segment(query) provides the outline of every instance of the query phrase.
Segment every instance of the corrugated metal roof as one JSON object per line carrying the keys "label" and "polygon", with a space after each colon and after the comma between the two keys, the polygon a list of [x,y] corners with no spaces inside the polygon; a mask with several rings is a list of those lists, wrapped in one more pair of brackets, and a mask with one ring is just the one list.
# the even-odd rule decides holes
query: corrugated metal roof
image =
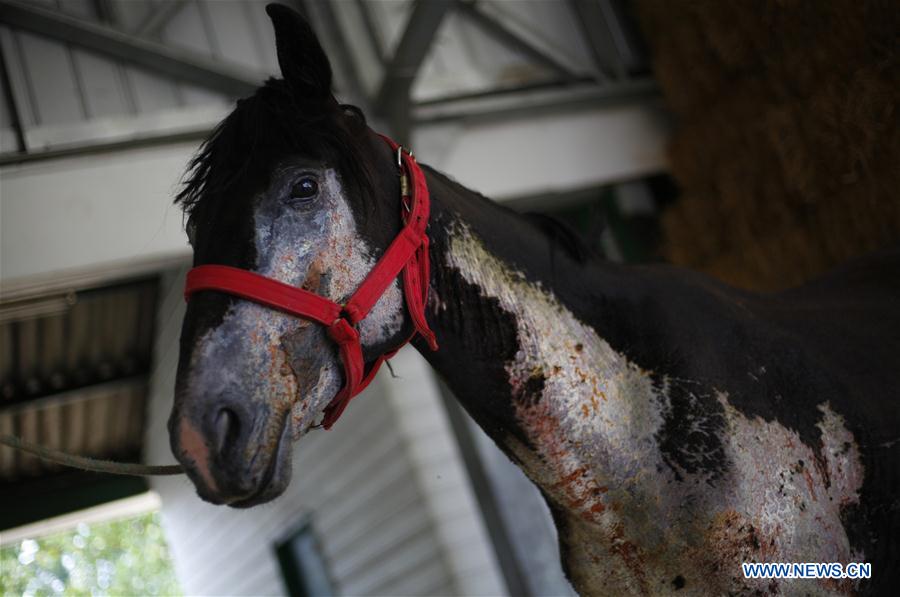
{"label": "corrugated metal roof", "polygon": [[[142,44],[144,54],[171,53],[185,63],[199,60],[210,67],[240,72],[248,84],[278,73],[273,32],[264,11],[265,3],[251,0],[205,0],[160,2],[153,0],[32,0],[32,13],[52,13],[80,27],[81,35],[67,41],[45,27],[0,22],[1,72],[8,80],[9,93],[0,95],[0,155],[33,152],[94,143],[144,139],[156,134],[198,134],[222,117],[235,94],[189,74],[172,75],[156,61],[141,63],[134,55],[122,56],[121,46],[98,48],[84,38],[111,34]],[[595,91],[628,90],[634,82],[645,82],[648,65],[631,18],[628,0],[528,1],[483,0],[456,3],[433,36],[410,91],[413,104],[454,101],[473,95],[526,93],[536,87],[563,90],[577,84]],[[342,99],[375,109],[380,89],[392,75],[387,68],[409,23],[414,1],[354,2],[338,0],[281,0],[309,14],[334,64],[335,85]]]}
{"label": "corrugated metal roof", "polygon": [[[140,453],[156,305],[157,282],[155,278],[115,286],[0,304],[0,432],[15,434],[28,441],[77,454],[111,458],[133,458]],[[5,447],[0,447],[0,484],[54,473],[60,467]]]}

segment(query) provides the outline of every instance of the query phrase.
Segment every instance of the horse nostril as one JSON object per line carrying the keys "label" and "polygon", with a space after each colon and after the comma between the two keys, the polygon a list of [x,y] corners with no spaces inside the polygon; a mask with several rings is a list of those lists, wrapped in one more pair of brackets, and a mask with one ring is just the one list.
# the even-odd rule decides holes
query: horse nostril
{"label": "horse nostril", "polygon": [[215,422],[215,433],[216,449],[219,454],[223,454],[234,444],[238,437],[240,429],[240,422],[236,413],[231,408],[221,408],[218,413]]}

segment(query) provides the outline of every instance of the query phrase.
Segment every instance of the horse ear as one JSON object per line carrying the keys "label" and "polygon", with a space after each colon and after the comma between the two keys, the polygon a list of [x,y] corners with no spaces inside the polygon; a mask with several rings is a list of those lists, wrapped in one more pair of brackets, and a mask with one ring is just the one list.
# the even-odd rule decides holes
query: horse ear
{"label": "horse ear", "polygon": [[326,54],[307,20],[298,13],[288,7],[274,3],[266,6],[266,11],[272,21],[275,33],[278,62],[284,79],[295,96],[302,99],[323,100],[331,96],[332,71]]}

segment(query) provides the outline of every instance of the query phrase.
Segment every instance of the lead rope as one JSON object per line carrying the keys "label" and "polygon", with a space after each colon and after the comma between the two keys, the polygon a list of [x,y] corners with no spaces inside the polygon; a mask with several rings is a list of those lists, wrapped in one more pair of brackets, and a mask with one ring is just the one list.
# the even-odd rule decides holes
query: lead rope
{"label": "lead rope", "polygon": [[[405,173],[403,168],[405,160],[403,148],[387,137],[382,136],[397,153],[397,163],[400,173],[402,206],[410,213],[408,217],[424,220],[420,230],[422,236],[414,253],[416,262],[410,267],[405,264],[401,271],[406,289],[421,289],[418,293],[413,290],[407,290],[407,306],[413,322],[415,332],[424,338],[432,350],[438,350],[436,340],[425,319],[424,309],[428,296],[429,268],[428,237],[425,231],[428,219],[428,191],[425,179],[411,154],[407,152],[409,173]],[[13,435],[0,434],[0,443],[32,454],[46,461],[84,470],[124,475],[176,475],[185,472],[180,465],[146,465],[134,463],[124,463],[74,455],[29,442]],[[329,320],[316,319],[325,326],[330,324],[329,331],[342,350],[349,350],[349,341],[355,340],[359,355],[353,361],[359,369],[352,372],[358,379],[347,387],[360,391],[367,386],[377,368],[365,376],[357,331],[342,317]],[[322,426],[330,428],[352,398],[352,394],[337,403],[333,401],[326,410],[326,419]],[[313,296],[327,312],[330,306],[340,309],[340,305]],[[224,266],[201,266],[193,270],[218,268],[220,279],[222,270],[235,270]],[[422,201],[409,205],[404,202],[407,198],[418,197]],[[256,300],[252,294],[248,296],[229,288],[228,292]],[[282,286],[280,282],[263,279],[268,284]],[[367,313],[377,300],[377,296],[368,306]],[[343,363],[350,362],[347,355],[342,355]],[[386,355],[377,361],[378,366],[386,360]],[[221,286],[210,286],[207,288],[221,290]],[[401,234],[406,233],[409,226],[405,225]],[[278,294],[278,298],[285,299],[284,292]],[[309,318],[309,313],[299,313],[305,317]],[[244,272],[243,277],[249,277],[250,273]],[[262,304],[273,304],[269,299]],[[344,325],[335,328],[335,323]],[[288,307],[287,312],[295,312]],[[279,308],[285,307],[279,303]]]}
{"label": "lead rope", "polygon": [[0,434],[0,443],[10,447],[30,453],[44,460],[70,467],[91,471],[123,475],[146,476],[175,475],[184,473],[182,465],[146,465],[134,463],[125,463],[74,455],[29,442],[13,435],[5,434]]}

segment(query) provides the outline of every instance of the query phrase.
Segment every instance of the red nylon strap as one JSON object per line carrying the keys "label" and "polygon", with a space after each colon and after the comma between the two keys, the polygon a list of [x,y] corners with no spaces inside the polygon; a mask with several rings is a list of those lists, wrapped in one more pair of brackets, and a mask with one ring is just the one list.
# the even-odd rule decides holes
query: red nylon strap
{"label": "red nylon strap", "polygon": [[341,313],[340,305],[313,293],[261,275],[251,271],[222,265],[204,265],[192,269],[187,273],[185,292],[186,301],[195,292],[203,290],[215,290],[225,292],[275,308],[329,326],[339,318]]}
{"label": "red nylon strap", "polygon": [[429,286],[429,244],[426,230],[430,208],[429,195],[424,175],[412,156],[390,139],[382,135],[393,151],[400,151],[400,174],[409,178],[409,196],[401,196],[404,227],[344,306],[313,293],[244,269],[220,265],[202,265],[188,271],[185,288],[185,300],[197,291],[212,290],[229,293],[327,326],[328,335],[338,346],[344,369],[344,385],[326,408],[322,427],[329,429],[340,416],[351,399],[368,386],[383,362],[395,355],[398,349],[378,357],[366,371],[359,334],[354,326],[364,319],[394,280],[402,271],[405,301],[415,330],[405,344],[417,334],[422,336],[432,350],[438,350],[436,339],[426,320],[424,309],[427,302]]}

